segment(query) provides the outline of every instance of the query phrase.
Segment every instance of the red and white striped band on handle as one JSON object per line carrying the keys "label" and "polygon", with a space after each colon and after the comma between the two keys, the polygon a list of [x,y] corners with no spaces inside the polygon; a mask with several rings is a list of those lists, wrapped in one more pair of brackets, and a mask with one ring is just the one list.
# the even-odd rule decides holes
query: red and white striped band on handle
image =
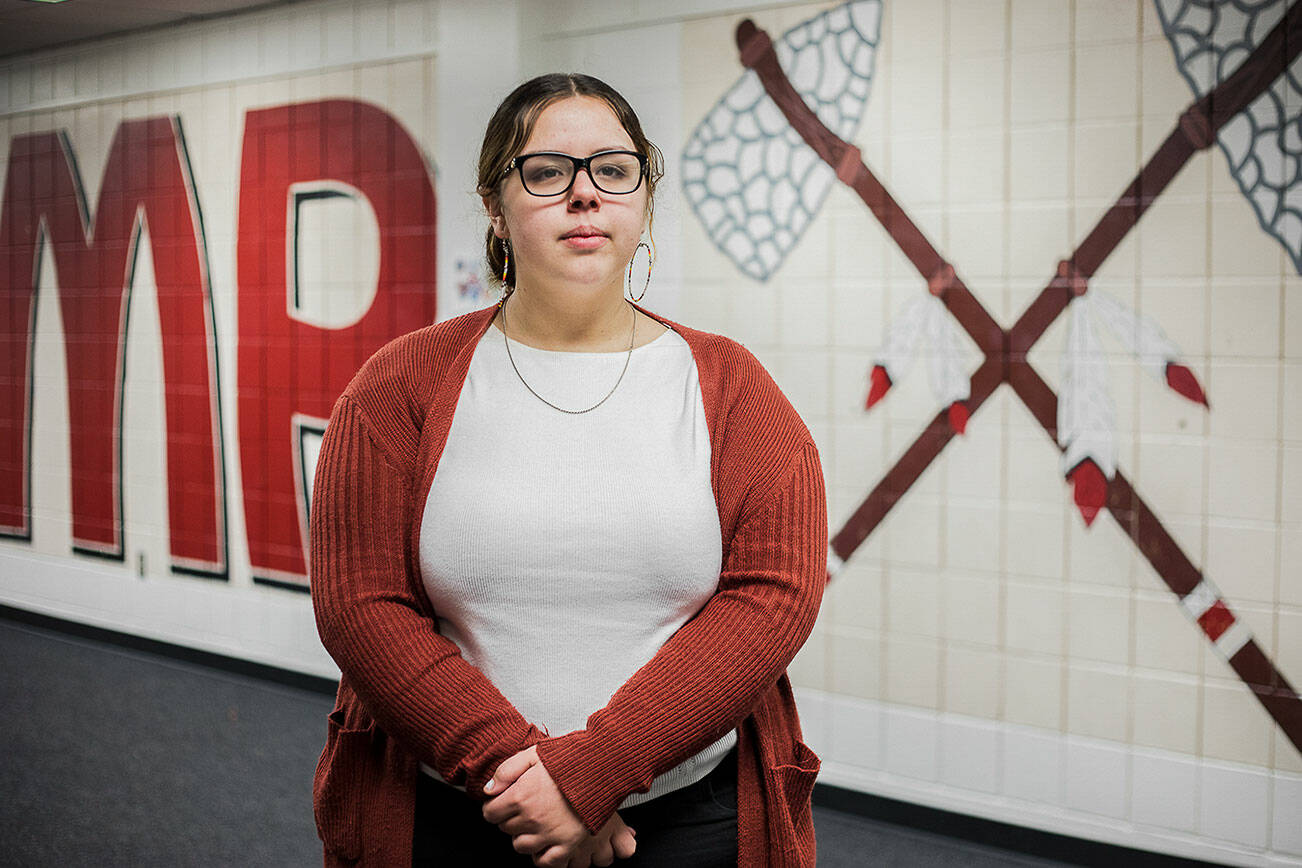
{"label": "red and white striped band on handle", "polygon": [[828,547],[827,566],[827,572],[829,580],[838,573],[844,565],[844,561],[835,550],[830,543]]}
{"label": "red and white striped band on handle", "polygon": [[1252,633],[1243,622],[1239,621],[1230,610],[1214,584],[1209,579],[1203,579],[1196,587],[1181,599],[1181,605],[1190,618],[1198,625],[1212,642],[1222,657],[1228,661],[1253,639]]}

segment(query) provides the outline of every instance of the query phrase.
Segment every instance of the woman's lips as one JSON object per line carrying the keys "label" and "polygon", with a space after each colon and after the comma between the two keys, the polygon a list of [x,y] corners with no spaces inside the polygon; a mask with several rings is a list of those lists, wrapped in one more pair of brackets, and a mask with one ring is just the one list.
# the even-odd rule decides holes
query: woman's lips
{"label": "woman's lips", "polygon": [[580,228],[565,234],[561,239],[564,243],[573,248],[586,250],[598,248],[608,240],[608,236],[598,230],[587,228]]}

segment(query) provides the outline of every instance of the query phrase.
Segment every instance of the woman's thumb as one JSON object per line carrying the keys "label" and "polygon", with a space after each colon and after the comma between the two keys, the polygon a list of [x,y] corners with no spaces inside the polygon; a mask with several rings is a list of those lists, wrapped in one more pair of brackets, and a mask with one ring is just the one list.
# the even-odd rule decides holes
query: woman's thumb
{"label": "woman's thumb", "polygon": [[485,784],[484,791],[488,794],[496,794],[502,792],[517,780],[533,763],[530,757],[520,752],[505,761],[497,768],[490,780]]}

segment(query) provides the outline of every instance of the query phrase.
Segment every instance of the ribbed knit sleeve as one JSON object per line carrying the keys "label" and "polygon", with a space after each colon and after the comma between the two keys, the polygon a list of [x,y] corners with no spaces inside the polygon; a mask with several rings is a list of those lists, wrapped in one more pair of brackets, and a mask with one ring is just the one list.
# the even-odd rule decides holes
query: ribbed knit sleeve
{"label": "ribbed knit sleeve", "polygon": [[824,484],[816,445],[808,440],[791,455],[780,483],[741,518],[721,572],[719,588],[710,601],[613,695],[607,705],[590,715],[585,729],[539,742],[538,757],[589,831],[596,833],[630,792],[647,792],[656,776],[682,762],[739,725],[782,674],[813,629],[825,585],[828,530]]}
{"label": "ribbed knit sleeve", "polygon": [[346,395],[337,402],[326,431],[318,459],[310,515],[310,590],[320,638],[350,685],[378,725],[451,783],[465,786],[474,796],[482,796],[482,787],[503,760],[544,738],[491,683],[484,673],[464,660],[457,645],[438,633],[434,621],[423,612],[415,596],[416,569],[407,543],[415,483],[409,474],[399,471],[376,443],[358,406]]}

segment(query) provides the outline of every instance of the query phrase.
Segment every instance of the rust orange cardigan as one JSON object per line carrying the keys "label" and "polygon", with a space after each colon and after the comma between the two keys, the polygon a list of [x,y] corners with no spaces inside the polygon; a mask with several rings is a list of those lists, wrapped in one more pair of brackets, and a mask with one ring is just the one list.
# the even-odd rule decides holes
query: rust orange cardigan
{"label": "rust orange cardigan", "polygon": [[597,831],[629,793],[647,791],[654,778],[734,729],[738,735],[738,832],[740,866],[813,866],[816,862],[810,795],[821,762],[804,743],[786,668],[813,628],[825,585],[828,529],[824,485],[816,444],[790,404],[752,354],[732,340],[682,326],[644,311],[685,338],[696,361],[711,444],[711,479],[722,531],[722,567],[718,590],[705,605],[577,731],[550,737],[524,718],[479,669],[464,661],[457,646],[437,632],[418,571],[417,548],[423,509],[475,346],[492,322],[495,306],[412,332],[387,344],[365,364],[335,404],[318,459],[310,517],[311,594],[319,635],[343,675],[314,782],[314,811],[327,865],[409,866],[419,760],[482,802],[482,788],[501,761],[531,745],[588,830]]}

